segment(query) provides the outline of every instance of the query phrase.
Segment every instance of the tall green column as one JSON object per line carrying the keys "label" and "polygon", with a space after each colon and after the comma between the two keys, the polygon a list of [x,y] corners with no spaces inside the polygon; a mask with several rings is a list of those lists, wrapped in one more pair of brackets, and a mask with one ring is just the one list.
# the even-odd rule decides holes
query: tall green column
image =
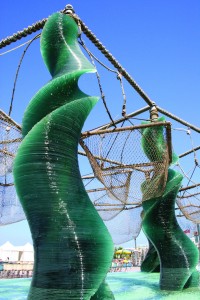
{"label": "tall green column", "polygon": [[[183,177],[180,173],[172,169],[168,169],[168,176],[166,186],[162,195],[143,201],[143,207],[144,211],[143,218],[143,223],[142,227],[144,232],[156,250],[158,254],[160,262],[160,288],[164,290],[181,290],[187,287],[194,287],[199,285],[199,274],[196,269],[199,259],[198,249],[191,240],[187,237],[178,224],[175,214],[175,202]],[[143,149],[146,155],[153,161],[157,150],[158,154],[162,155],[162,151],[164,151],[165,145],[162,136],[161,128],[158,128],[158,132],[154,126],[154,131],[151,135],[151,128],[148,128],[143,131],[143,137],[145,140],[145,136],[152,136],[155,139],[154,144],[155,148],[152,156],[149,152],[148,142],[143,142]],[[146,196],[148,188],[153,188],[152,183],[144,182],[142,185],[142,191]],[[150,268],[147,264],[146,268]]]}
{"label": "tall green column", "polygon": [[77,41],[78,31],[78,26],[71,17],[60,13],[56,13],[50,17],[45,25],[41,37],[41,50],[43,58],[52,76],[52,80],[39,90],[29,104],[24,114],[22,127],[23,141],[18,151],[14,164],[14,176],[16,189],[27,218],[32,235],[35,255],[34,266],[34,272],[29,293],[28,299],[55,299],[90,299],[96,292],[104,280],[111,264],[113,253],[113,245],[110,235],[89,198],[83,185],[78,164],[78,144],[82,127],[86,118],[97,101],[97,97],[90,97],[78,89],[78,79],[83,73],[95,71],[93,67],[82,54]]}
{"label": "tall green column", "polygon": [[160,263],[159,259],[158,254],[155,248],[151,242],[152,241],[148,240],[149,246],[148,252],[147,253],[141,265],[141,271],[144,272],[150,272],[148,273],[156,272],[160,272]]}

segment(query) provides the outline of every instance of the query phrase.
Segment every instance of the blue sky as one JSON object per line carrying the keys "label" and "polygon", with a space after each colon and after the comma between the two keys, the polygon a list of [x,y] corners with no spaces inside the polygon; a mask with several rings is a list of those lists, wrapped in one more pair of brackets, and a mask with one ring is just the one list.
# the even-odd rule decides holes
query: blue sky
{"label": "blue sky", "polygon": [[[161,1],[157,0],[101,1],[70,1],[76,12],[80,17],[102,42],[157,105],[199,127],[200,123],[199,113],[200,109],[200,17],[200,2],[196,0]],[[1,3],[0,33],[0,40],[64,8],[67,3],[63,0],[57,1],[29,1],[22,0],[14,1],[8,0]],[[32,96],[51,78],[41,58],[39,47],[39,39],[32,44],[26,55],[20,70],[14,101],[12,117],[20,124],[24,111]],[[14,79],[17,67],[24,48],[21,48],[7,54],[0,56],[0,66],[1,70],[0,83],[0,108],[8,113]],[[112,115],[116,119],[121,116],[122,98],[120,87],[115,76],[101,67],[97,66],[100,72],[102,85],[106,96],[107,103]],[[13,244],[18,245],[31,241],[29,230],[25,221],[0,228],[0,245],[10,239]],[[85,124],[84,129],[90,129],[110,121],[109,120],[100,100]],[[125,91],[127,95],[127,109],[128,113],[147,105],[124,80]],[[191,148],[191,142],[185,132],[173,130],[173,142],[175,151],[179,154]],[[100,95],[94,74],[89,74],[80,79],[80,87],[90,95]],[[107,65],[113,68],[107,61],[83,35],[84,40],[91,51]],[[2,53],[32,38],[34,34],[1,50]],[[200,145],[199,133],[191,132],[195,146]],[[145,238],[141,235],[137,243],[145,243]],[[173,124],[174,128],[180,127],[186,129],[175,122]],[[133,245],[132,241],[129,246]]]}

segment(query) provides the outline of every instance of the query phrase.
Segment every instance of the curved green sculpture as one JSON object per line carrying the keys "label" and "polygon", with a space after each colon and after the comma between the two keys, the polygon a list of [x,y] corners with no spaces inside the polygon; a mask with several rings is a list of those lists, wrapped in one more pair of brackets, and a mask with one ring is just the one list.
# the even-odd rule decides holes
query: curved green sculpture
{"label": "curved green sculpture", "polygon": [[[158,254],[154,246],[150,240],[149,240],[147,236],[146,236],[148,241],[149,247],[144,259],[141,264],[141,266],[140,268],[142,272],[147,272],[151,273],[160,272],[160,263],[159,259]],[[145,214],[144,209],[141,214],[141,218],[143,219]]]}
{"label": "curved green sculpture", "polygon": [[49,18],[43,30],[41,37],[41,50],[43,58],[52,76],[52,80],[43,87],[33,98],[29,104],[24,115],[22,127],[24,139],[18,151],[14,164],[14,174],[16,189],[26,215],[32,235],[35,255],[34,272],[28,299],[90,299],[101,286],[110,267],[113,255],[113,245],[111,237],[88,196],[83,185],[78,164],[78,145],[82,127],[90,111],[97,101],[97,97],[90,97],[78,89],[78,79],[83,73],[95,71],[93,67],[83,55],[77,42],[78,26],[71,17],[57,12]]}
{"label": "curved green sculpture", "polygon": [[[163,195],[142,202],[144,211],[143,216],[143,223],[142,227],[144,232],[149,240],[155,248],[158,254],[160,262],[160,288],[164,290],[181,290],[187,287],[194,287],[199,285],[199,274],[196,269],[199,259],[198,249],[191,240],[187,237],[178,224],[175,214],[175,200],[181,184],[183,176],[178,172],[168,168],[168,176],[166,186]],[[154,128],[155,147],[160,154],[164,148],[164,145],[160,145],[162,142],[162,136],[160,128],[158,132],[158,138],[156,138],[156,133]],[[143,265],[143,270],[145,271],[153,269],[155,261],[151,260],[149,264]],[[153,157],[148,152],[148,148],[143,142],[143,149],[146,155],[153,161]],[[151,127],[148,127],[143,132],[143,138],[146,135],[150,136]],[[145,189],[149,188],[146,181],[142,186],[142,192],[145,193]],[[156,256],[155,251],[153,256]]]}
{"label": "curved green sculpture", "polygon": [[151,273],[156,272],[160,272],[160,263],[159,259],[158,254],[155,248],[151,242],[152,241],[148,240],[149,246],[148,251],[144,259],[141,264],[141,271],[143,272],[147,272]]}

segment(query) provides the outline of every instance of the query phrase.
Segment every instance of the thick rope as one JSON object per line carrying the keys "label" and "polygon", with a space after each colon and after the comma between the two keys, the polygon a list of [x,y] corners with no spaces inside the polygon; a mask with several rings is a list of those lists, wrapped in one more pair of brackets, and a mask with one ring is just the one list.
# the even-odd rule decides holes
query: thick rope
{"label": "thick rope", "polygon": [[[85,34],[91,41],[101,52],[111,63],[126,79],[130,84],[139,94],[145,101],[149,106],[153,106],[153,102],[144,92],[134,80],[128,73],[119,63],[114,57],[97,38],[94,34],[84,23],[79,17],[72,12],[70,14],[80,25],[81,23],[81,28],[82,30]],[[30,26],[29,26],[21,31],[19,31],[15,34],[4,39],[0,41],[0,49],[26,36],[43,28],[47,20],[47,18],[43,18],[45,19],[41,20]],[[60,12],[66,13],[66,7],[65,9]]]}
{"label": "thick rope", "polygon": [[73,14],[72,15],[72,16],[75,20],[81,24],[81,28],[84,33],[90,40],[101,52],[111,63],[126,79],[130,84],[138,93],[149,106],[153,106],[153,102],[145,93],[134,80],[128,73],[120,64],[114,57],[97,38],[94,34],[85,24],[77,15]]}
{"label": "thick rope", "polygon": [[27,28],[26,28],[21,31],[19,31],[11,36],[8,37],[0,41],[0,49],[5,47],[16,41],[21,39],[22,38],[27,36],[43,28],[45,23],[46,23],[47,19],[47,18],[44,19],[39,21],[34,24],[33,24]]}
{"label": "thick rope", "polygon": [[[85,34],[91,41],[112,64],[126,79],[129,83],[138,93],[145,101],[149,106],[153,106],[153,102],[145,93],[128,73],[105,47],[97,38],[94,34],[78,16],[73,13],[73,10],[70,14],[77,22],[81,28],[81,29]],[[44,25],[47,20],[47,18],[44,19],[34,24],[23,30],[18,32],[12,36],[8,37],[0,42],[0,49],[36,31],[42,29]],[[157,107],[158,111],[187,126],[191,128],[197,132],[200,132],[200,128],[197,127],[183,120],[163,109],[159,107]],[[66,13],[66,7],[65,9],[60,12]]]}
{"label": "thick rope", "polygon": [[[8,37],[0,41],[0,49],[5,47],[16,41],[21,39],[22,38],[27,36],[43,28],[48,18],[45,18],[41,20],[23,29],[24,30],[19,31],[11,36]],[[71,13],[73,13],[73,7],[72,9],[71,5],[67,5],[64,9],[59,12],[63,13],[67,13],[68,10]]]}

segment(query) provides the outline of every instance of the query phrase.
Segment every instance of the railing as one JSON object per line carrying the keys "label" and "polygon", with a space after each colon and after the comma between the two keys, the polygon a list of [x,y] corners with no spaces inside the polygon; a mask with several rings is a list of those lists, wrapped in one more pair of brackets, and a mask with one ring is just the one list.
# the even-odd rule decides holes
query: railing
{"label": "railing", "polygon": [[112,265],[109,271],[110,272],[135,272],[140,271],[140,267],[138,264],[137,266],[132,264],[133,263],[112,263]]}
{"label": "railing", "polygon": [[0,279],[4,279],[19,278],[28,278],[32,277],[33,271],[31,270],[2,270],[4,271],[0,271]]}

